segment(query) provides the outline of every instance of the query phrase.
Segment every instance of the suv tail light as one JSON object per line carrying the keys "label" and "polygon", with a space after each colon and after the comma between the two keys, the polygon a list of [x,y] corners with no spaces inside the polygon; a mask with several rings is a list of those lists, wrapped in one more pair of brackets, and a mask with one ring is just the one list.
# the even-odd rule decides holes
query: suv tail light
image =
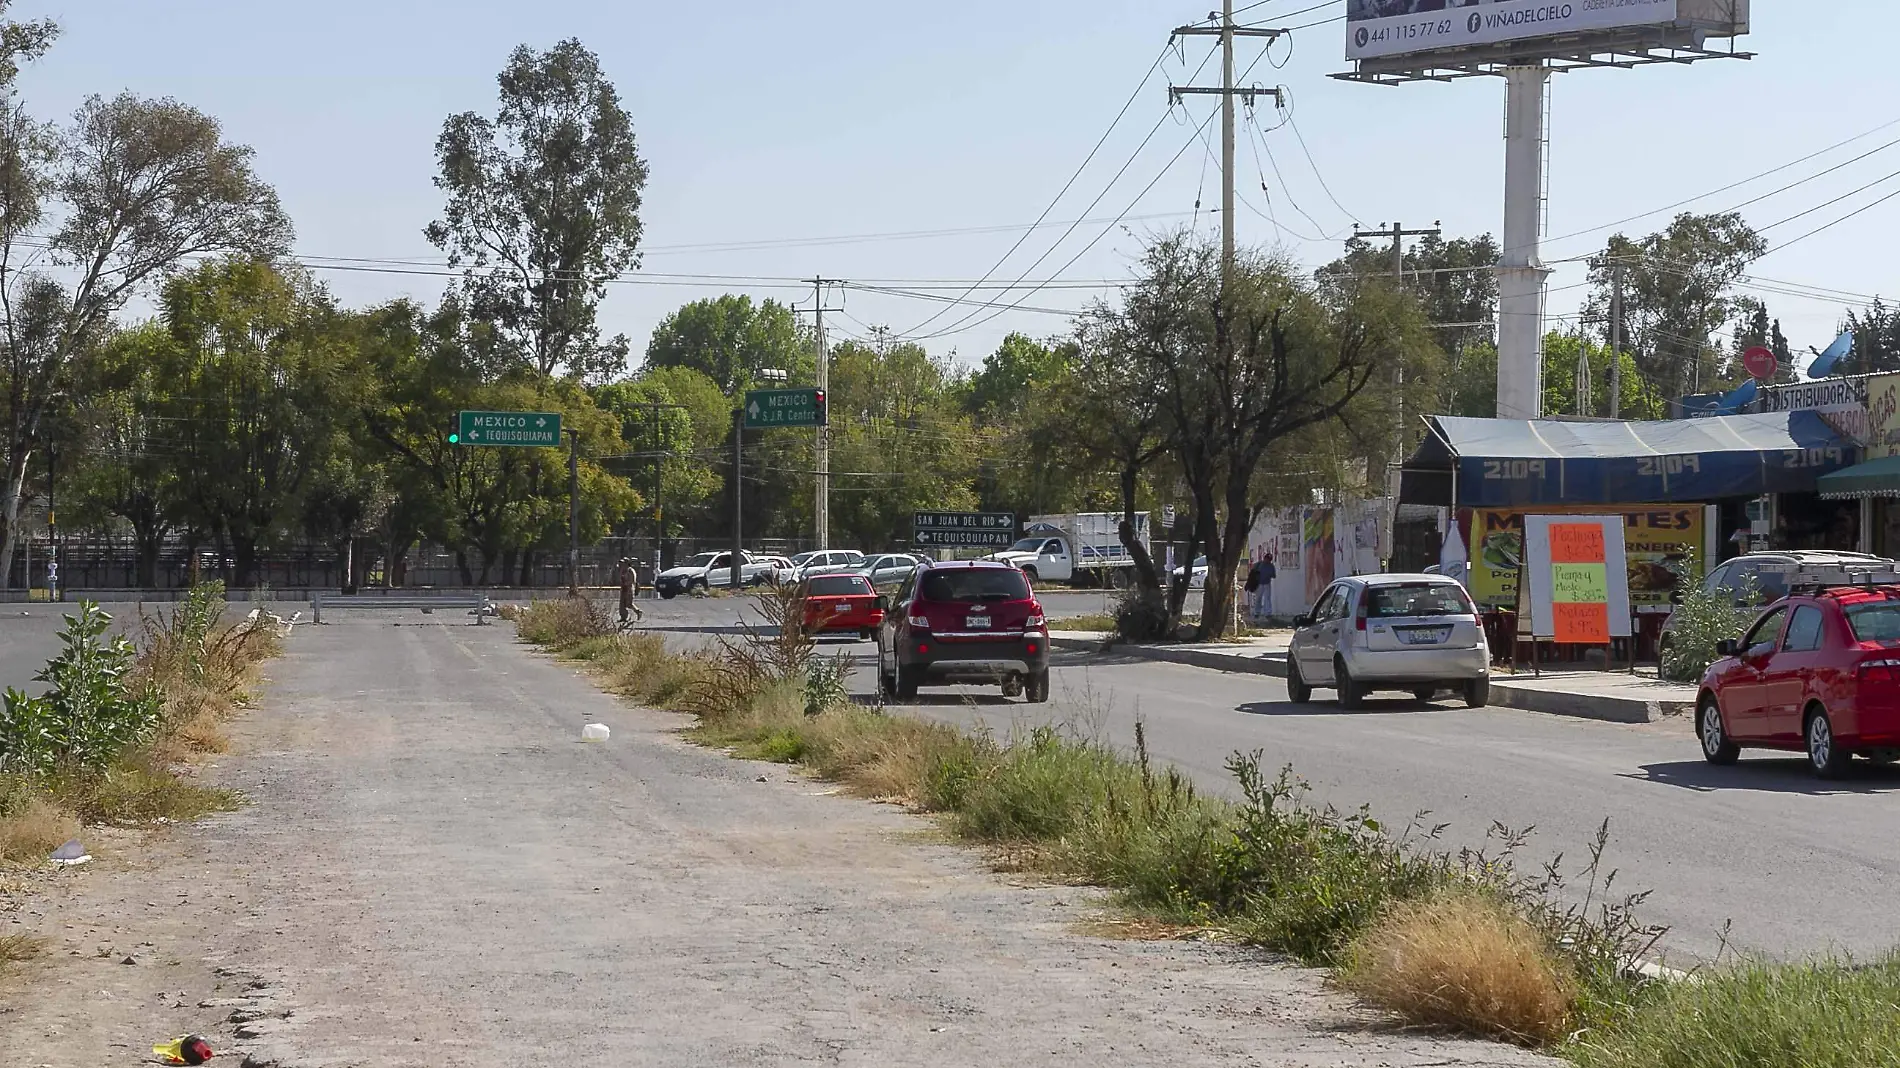
{"label": "suv tail light", "polygon": [[1025,629],[1033,630],[1045,628],[1047,623],[1045,614],[1039,609],[1028,616],[1025,620]]}
{"label": "suv tail light", "polygon": [[1860,664],[1858,671],[1859,682],[1866,683],[1900,684],[1900,659],[1889,659],[1866,660]]}
{"label": "suv tail light", "polygon": [[913,614],[908,616],[908,623],[911,628],[926,631],[930,630],[930,620],[925,616]]}

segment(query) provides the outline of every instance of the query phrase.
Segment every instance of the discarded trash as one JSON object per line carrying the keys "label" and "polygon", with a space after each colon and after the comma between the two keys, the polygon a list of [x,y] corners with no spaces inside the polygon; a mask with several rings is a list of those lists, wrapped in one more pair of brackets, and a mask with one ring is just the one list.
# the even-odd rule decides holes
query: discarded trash
{"label": "discarded trash", "polygon": [[78,866],[88,863],[92,859],[78,839],[71,839],[53,851],[50,857],[52,863],[59,866]]}
{"label": "discarded trash", "polygon": [[153,1047],[153,1053],[162,1058],[166,1064],[179,1065],[199,1065],[212,1058],[215,1054],[204,1038],[196,1035],[187,1035]]}
{"label": "discarded trash", "polygon": [[583,729],[582,735],[583,741],[607,741],[610,736],[610,728],[603,724],[587,724]]}

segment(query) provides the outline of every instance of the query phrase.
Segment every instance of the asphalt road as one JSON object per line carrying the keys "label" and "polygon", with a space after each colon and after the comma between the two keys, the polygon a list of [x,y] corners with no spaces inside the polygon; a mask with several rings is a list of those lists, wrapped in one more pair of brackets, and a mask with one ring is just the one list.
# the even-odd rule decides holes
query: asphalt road
{"label": "asphalt road", "polygon": [[[1838,948],[1863,958],[1900,945],[1895,888],[1900,882],[1900,768],[1862,764],[1846,782],[1819,783],[1796,755],[1750,754],[1735,768],[1707,767],[1685,719],[1632,727],[1509,710],[1469,710],[1449,700],[1424,708],[1404,699],[1373,699],[1364,713],[1342,713],[1325,697],[1308,706],[1289,704],[1281,680],[1120,658],[1060,654],[1054,672],[1052,703],[1043,707],[1003,701],[995,688],[928,691],[911,713],[1004,732],[1024,723],[1063,722],[1129,747],[1137,717],[1145,721],[1150,753],[1190,771],[1201,786],[1234,793],[1225,765],[1230,755],[1260,750],[1269,768],[1290,763],[1311,786],[1313,800],[1351,809],[1366,803],[1385,822],[1403,825],[1413,814],[1429,810],[1428,824],[1450,822],[1453,843],[1481,844],[1493,823],[1536,830],[1525,859],[1539,863],[1557,853],[1580,861],[1603,819],[1611,822],[1607,864],[1620,870],[1617,891],[1653,890],[1643,915],[1672,929],[1664,948],[1676,958],[1706,959],[1719,953],[1727,921],[1729,946],[1785,957]],[[867,644],[854,646],[867,658],[853,685],[868,698],[874,677]]]}

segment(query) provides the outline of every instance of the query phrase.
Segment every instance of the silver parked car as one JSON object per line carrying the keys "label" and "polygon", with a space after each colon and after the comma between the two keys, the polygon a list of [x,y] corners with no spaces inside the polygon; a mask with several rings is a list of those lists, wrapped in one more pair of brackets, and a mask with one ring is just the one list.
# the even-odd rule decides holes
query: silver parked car
{"label": "silver parked car", "polygon": [[[1734,598],[1737,634],[1757,617],[1760,606],[1771,604],[1787,595],[1791,586],[1825,580],[1838,581],[1839,572],[1885,572],[1900,567],[1893,559],[1855,552],[1827,550],[1787,550],[1745,554],[1719,564],[1704,577],[1698,588],[1707,592],[1725,588]],[[1660,642],[1665,649],[1671,645],[1676,619],[1673,611],[1662,627]]]}
{"label": "silver parked car", "polygon": [[1293,703],[1308,703],[1314,688],[1333,688],[1343,709],[1360,709],[1367,693],[1380,690],[1409,692],[1420,701],[1428,701],[1442,689],[1456,690],[1470,708],[1488,704],[1490,657],[1483,627],[1474,604],[1461,584],[1442,575],[1365,575],[1336,581],[1320,596],[1312,610],[1298,619],[1289,650],[1288,692]]}

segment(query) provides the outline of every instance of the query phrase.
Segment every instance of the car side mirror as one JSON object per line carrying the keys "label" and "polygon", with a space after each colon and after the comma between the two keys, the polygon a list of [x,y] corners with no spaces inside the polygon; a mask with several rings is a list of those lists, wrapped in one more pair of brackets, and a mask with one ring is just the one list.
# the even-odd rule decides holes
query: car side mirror
{"label": "car side mirror", "polygon": [[1294,623],[1297,627],[1303,627],[1313,625],[1314,619],[1310,613],[1303,613],[1295,618]]}
{"label": "car side mirror", "polygon": [[880,594],[877,598],[877,607],[882,611],[888,612],[891,608],[891,604],[889,596]]}
{"label": "car side mirror", "polygon": [[1718,643],[1717,650],[1719,655],[1725,657],[1733,657],[1739,655],[1741,648],[1739,641],[1735,639],[1724,639]]}

